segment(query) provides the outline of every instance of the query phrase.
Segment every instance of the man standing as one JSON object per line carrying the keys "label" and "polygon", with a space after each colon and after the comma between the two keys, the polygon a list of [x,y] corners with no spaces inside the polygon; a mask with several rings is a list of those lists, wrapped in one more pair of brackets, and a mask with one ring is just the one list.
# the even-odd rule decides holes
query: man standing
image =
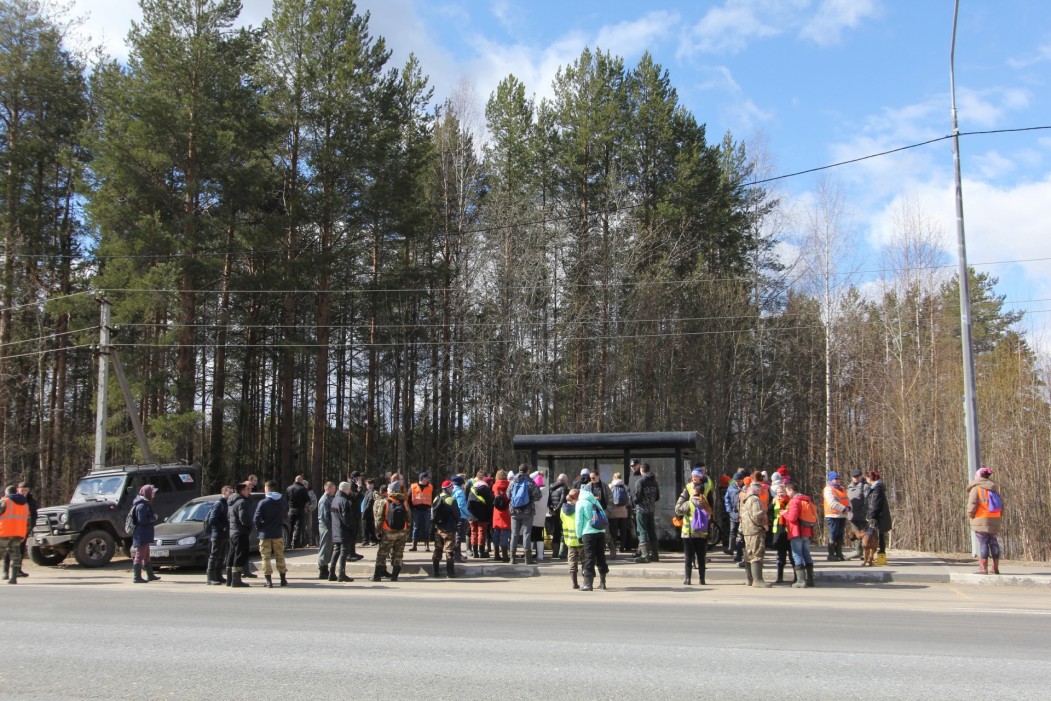
{"label": "man standing", "polygon": [[249,547],[249,537],[252,525],[249,510],[248,498],[252,488],[252,482],[246,481],[237,486],[237,491],[228,498],[228,511],[230,546],[230,550],[227,561],[227,586],[234,587],[248,587],[249,585],[242,581],[242,574],[248,565]]}
{"label": "man standing", "polygon": [[[375,481],[372,477],[365,480],[365,489],[362,496],[362,500],[360,510],[360,516],[362,523],[362,544],[366,546],[378,544],[378,540],[376,532],[376,526],[373,516],[373,510],[375,503],[376,496]],[[348,491],[350,487],[348,482]]]}
{"label": "man standing", "polygon": [[[287,488],[285,493],[288,503],[288,511],[290,536],[289,549],[294,549],[301,546],[305,541],[304,537],[306,525],[305,521],[306,507],[309,500],[309,492],[303,481],[303,475],[297,475],[292,485]],[[269,484],[266,489],[269,491]]]}
{"label": "man standing", "polygon": [[[38,504],[35,498],[32,496],[30,487],[28,483],[24,481],[18,484],[18,494],[25,498],[29,511],[29,518],[27,536],[22,540],[21,549],[22,561],[25,561],[27,554],[28,533],[31,532],[37,520],[38,512]],[[27,573],[20,568],[17,576],[21,578],[28,577]]]}
{"label": "man standing", "polygon": [[226,560],[227,552],[229,545],[229,516],[227,499],[234,491],[233,487],[225,485],[221,488],[221,496],[211,507],[205,519],[205,526],[209,536],[209,557],[207,567],[207,585],[221,585],[227,583],[222,574],[223,565]]}
{"label": "man standing", "polygon": [[29,529],[29,522],[30,514],[27,500],[26,500],[13,485],[6,487],[4,496],[0,500],[0,554],[4,560],[3,577],[9,584],[16,584],[21,571],[21,564],[22,560],[21,549],[22,541],[26,539]]}
{"label": "man standing", "polygon": [[456,500],[460,510],[461,521],[459,522],[456,536],[455,557],[457,563],[464,563],[467,561],[462,552],[462,546],[469,536],[469,512],[467,502],[467,498],[464,488],[465,481],[462,475],[456,474],[451,479],[453,485],[452,495]]}
{"label": "man standing", "polygon": [[563,531],[563,521],[561,517],[561,509],[570,488],[567,475],[563,473],[558,476],[555,482],[550,488],[548,497],[546,527],[551,536],[553,559],[564,559],[568,556],[568,552],[562,549]]}
{"label": "man standing", "polygon": [[733,562],[741,563],[743,556],[743,542],[740,538],[740,493],[746,473],[742,470],[738,470],[734,474],[730,483],[724,495],[724,507],[729,517],[730,523],[729,542],[725,553],[734,555]]}
{"label": "man standing", "polygon": [[454,484],[447,479],[441,486],[442,490],[433,503],[431,516],[435,529],[435,546],[432,558],[432,565],[431,576],[438,577],[440,564],[443,554],[446,562],[446,570],[448,578],[455,578],[455,557],[454,553],[456,532],[460,519],[460,513],[458,504],[452,494]]}
{"label": "man standing", "polygon": [[340,482],[339,488],[329,505],[333,547],[328,570],[328,581],[350,582],[354,580],[346,575],[346,561],[354,538],[353,521],[357,516],[353,512],[353,507],[350,497],[352,486],[350,482]]}
{"label": "man standing", "polygon": [[[265,483],[265,495],[258,505],[254,515],[254,524],[258,533],[260,552],[263,565],[264,588],[273,588],[271,558],[275,558],[282,588],[287,585],[286,574],[287,569],[284,554],[285,547],[282,516],[285,510],[277,481],[270,480]],[[304,525],[300,519],[300,528]],[[305,510],[305,504],[301,512]]]}
{"label": "man standing", "polygon": [[640,470],[640,475],[637,480],[633,480],[632,489],[632,496],[636,511],[636,528],[639,540],[640,556],[635,559],[635,563],[659,562],[658,545],[656,530],[655,514],[660,495],[659,485],[648,463],[643,463]]}
{"label": "man standing", "polygon": [[[783,511],[783,517],[788,533],[797,581],[791,587],[796,588],[810,588],[815,586],[814,581],[813,561],[810,551],[810,541],[813,527],[816,523],[817,510],[808,496],[800,493],[792,480],[784,480],[783,487],[790,500],[787,511]],[[810,520],[810,516],[814,517],[815,521]]]}
{"label": "man standing", "polygon": [[428,552],[430,549],[429,544],[431,513],[431,509],[434,501],[433,486],[430,482],[428,473],[421,472],[416,483],[412,484],[410,490],[410,497],[412,512],[412,545],[410,550],[414,552],[418,550],[418,542],[423,541]]}
{"label": "man standing", "polygon": [[516,560],[518,542],[522,543],[524,547],[526,564],[533,564],[532,545],[532,528],[536,505],[542,501],[542,493],[539,487],[529,476],[527,464],[521,464],[518,472],[508,489],[512,529],[511,540],[511,564],[515,564]]}
{"label": "man standing", "polygon": [[[628,516],[630,525],[629,532],[632,538],[632,542],[628,544],[632,550],[633,557],[640,557],[642,553],[639,549],[639,541],[635,526],[637,519],[635,507],[629,497],[629,512]],[[639,460],[635,459],[631,459],[629,465],[629,470],[625,481],[629,496],[633,493],[633,489],[635,482],[641,477],[641,464]]]}
{"label": "man standing", "polygon": [[826,485],[823,491],[823,502],[825,519],[829,534],[827,547],[828,551],[827,561],[841,561],[845,560],[842,550],[846,523],[850,514],[850,501],[847,490],[842,486],[837,472],[828,472],[826,480]]}
{"label": "man standing", "polygon": [[[392,582],[397,581],[402,567],[405,544],[408,538],[411,525],[401,482],[392,482],[388,487],[386,499],[377,500],[374,510],[375,521],[380,527],[382,535],[378,550],[374,573],[371,581],[378,582],[383,577],[389,577]],[[386,563],[389,556],[392,567],[390,572],[386,572]]]}
{"label": "man standing", "polygon": [[[859,532],[867,530],[867,523],[866,518],[867,510],[866,506],[869,492],[869,487],[864,478],[861,470],[855,469],[851,474],[851,481],[847,488],[847,494],[850,505],[851,517],[851,524],[854,530]],[[851,557],[861,558],[863,554],[861,538],[857,538],[856,552]]]}
{"label": "man standing", "polygon": [[329,562],[332,552],[332,518],[330,508],[337,489],[332,481],[327,481],[324,486],[324,492],[317,504],[319,539],[318,564],[319,572],[319,579],[325,580],[329,579]]}
{"label": "man standing", "polygon": [[754,482],[747,487],[747,495],[741,507],[740,516],[740,530],[744,540],[745,554],[747,563],[745,569],[748,586],[768,588],[772,585],[763,580],[763,562],[766,545],[766,535],[769,525],[768,514],[760,496],[762,488],[760,483]]}

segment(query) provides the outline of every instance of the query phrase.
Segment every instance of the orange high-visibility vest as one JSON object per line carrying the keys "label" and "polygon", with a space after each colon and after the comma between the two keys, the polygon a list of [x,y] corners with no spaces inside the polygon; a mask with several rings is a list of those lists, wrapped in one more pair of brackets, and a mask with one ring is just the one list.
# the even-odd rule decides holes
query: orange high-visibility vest
{"label": "orange high-visibility vest", "polygon": [[759,497],[763,507],[763,511],[767,511],[769,509],[770,501],[770,485],[762,481],[760,484],[761,490]]}
{"label": "orange high-visibility vest", "polygon": [[846,517],[846,511],[839,512],[833,509],[832,502],[828,498],[828,492],[832,491],[834,500],[843,506],[845,510],[849,510],[850,503],[847,492],[844,488],[838,488],[829,484],[827,489],[823,490],[824,510],[825,517],[830,518]]}
{"label": "orange high-visibility vest", "polygon": [[411,502],[413,506],[430,506],[433,502],[433,485],[429,484],[422,488],[418,483],[411,484]]}
{"label": "orange high-visibility vest", "polygon": [[21,538],[25,538],[28,532],[29,510],[28,504],[18,504],[9,499],[2,499],[6,505],[5,511],[0,515],[0,538],[16,537]]}
{"label": "orange high-visibility vest", "polygon": [[975,513],[974,518],[1002,518],[1002,509],[990,510],[989,505],[989,490],[978,487],[979,501]]}

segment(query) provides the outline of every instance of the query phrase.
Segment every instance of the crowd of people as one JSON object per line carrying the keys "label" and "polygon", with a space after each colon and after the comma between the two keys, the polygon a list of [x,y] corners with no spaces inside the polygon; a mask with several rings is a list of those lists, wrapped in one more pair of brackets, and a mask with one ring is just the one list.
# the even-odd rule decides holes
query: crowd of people
{"label": "crowd of people", "polygon": [[[660,562],[656,516],[662,493],[650,465],[633,459],[626,481],[616,472],[608,484],[586,467],[573,482],[561,473],[550,483],[523,463],[515,473],[479,471],[472,477],[456,473],[436,486],[424,471],[411,484],[397,471],[378,481],[354,472],[346,482],[327,482],[319,499],[300,475],[284,492],[271,479],[254,509],[249,498],[259,483],[254,474],[236,486],[224,486],[204,521],[209,537],[207,584],[247,588],[245,580],[259,577],[249,567],[250,533],[257,531],[265,586],[272,588],[275,565],[279,586],[288,586],[285,550],[318,541],[318,578],[335,582],[351,582],[346,562],[363,559],[356,546],[378,546],[371,581],[398,581],[406,549],[432,552],[429,576],[457,577],[457,565],[468,561],[465,552],[476,559],[529,564],[551,558],[567,561],[573,589],[606,589],[607,559],[630,553],[635,563]],[[810,545],[822,517],[827,531],[827,561],[843,561],[847,538],[856,543],[855,557],[872,566],[886,565],[886,541],[893,524],[885,485],[879,472],[854,470],[846,485],[837,472],[828,472],[821,497],[822,509],[801,490],[784,465],[771,473],[738,471],[718,486],[699,462],[675,502],[673,522],[684,550],[684,585],[692,585],[694,569],[703,586],[710,554],[721,539],[725,550],[744,571],[747,585],[762,588],[785,582],[789,563],[793,588],[814,587],[814,563]],[[979,574],[998,574],[1001,549],[998,540],[1003,504],[990,469],[981,467],[968,487],[966,515],[979,543]],[[8,487],[0,501],[0,545],[6,582],[27,576],[21,567],[30,526],[35,520],[36,503],[26,483]],[[154,486],[142,486],[127,516],[135,584],[158,580],[150,561],[150,547],[154,540]],[[766,549],[776,553],[776,577],[772,583],[764,579]],[[716,527],[718,516],[726,517],[725,528]]]}

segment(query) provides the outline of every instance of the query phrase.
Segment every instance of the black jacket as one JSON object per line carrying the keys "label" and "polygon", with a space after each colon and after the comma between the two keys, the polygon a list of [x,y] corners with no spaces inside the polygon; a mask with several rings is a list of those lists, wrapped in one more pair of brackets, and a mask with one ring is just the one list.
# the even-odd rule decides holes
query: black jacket
{"label": "black jacket", "polygon": [[432,522],[436,529],[448,533],[456,533],[460,519],[460,510],[455,498],[450,494],[446,494],[442,491],[436,498],[432,508]]}
{"label": "black jacket", "polygon": [[330,506],[331,518],[331,530],[334,543],[353,542],[355,517],[353,513],[354,509],[350,498],[341,491],[337,491]]}
{"label": "black jacket", "polygon": [[252,528],[252,524],[249,501],[239,493],[235,493],[229,497],[228,506],[228,519],[230,536],[246,535],[250,534]]}
{"label": "black jacket", "polygon": [[562,482],[557,482],[550,488],[547,507],[549,512],[557,516],[560,509],[563,504],[568,493],[568,486]]}
{"label": "black jacket", "polygon": [[295,482],[286,489],[285,495],[290,510],[300,511],[304,509],[309,501],[309,490],[300,482]]}
{"label": "black jacket", "polygon": [[472,485],[471,489],[467,493],[467,504],[469,515],[471,521],[487,523],[492,521],[492,516],[494,499],[494,495],[490,487],[484,482],[479,481]]}
{"label": "black jacket", "polygon": [[213,505],[205,519],[206,530],[212,538],[223,538],[228,537],[230,527],[229,520],[229,507],[226,499],[220,497]]}
{"label": "black jacket", "polygon": [[886,496],[884,483],[880,480],[871,485],[867,500],[867,519],[871,524],[873,521],[880,531],[887,532],[892,529],[892,520]]}
{"label": "black jacket", "polygon": [[656,504],[660,498],[660,492],[655,473],[649,472],[647,473],[640,473],[639,478],[633,481],[631,492],[632,501],[636,509],[645,512],[652,512],[656,510]]}

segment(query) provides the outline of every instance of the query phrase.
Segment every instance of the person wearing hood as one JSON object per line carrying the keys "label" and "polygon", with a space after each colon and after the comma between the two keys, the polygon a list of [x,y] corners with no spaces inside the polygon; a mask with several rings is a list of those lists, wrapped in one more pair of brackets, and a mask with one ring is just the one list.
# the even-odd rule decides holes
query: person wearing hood
{"label": "person wearing hood", "polygon": [[250,586],[241,579],[247,567],[249,554],[249,537],[252,525],[249,513],[248,497],[252,488],[252,482],[246,481],[239,484],[236,491],[228,498],[228,515],[230,546],[227,559],[227,586],[234,587],[245,587]]}
{"label": "person wearing hood", "polygon": [[596,570],[600,576],[599,588],[606,590],[606,576],[609,570],[605,555],[605,524],[598,523],[604,519],[608,522],[601,505],[593,493],[580,490],[578,496],[575,517],[575,531],[582,544],[583,550],[583,582],[579,591],[592,591]]}
{"label": "person wearing hood", "polygon": [[631,543],[629,514],[630,498],[627,486],[619,473],[613,474],[610,486],[610,498],[608,512],[610,523],[610,550],[612,554],[619,550],[623,553],[631,553],[630,545]]}
{"label": "person wearing hood", "polygon": [[532,522],[531,539],[536,561],[540,562],[544,561],[545,549],[544,529],[546,524],[547,514],[546,506],[549,500],[549,490],[540,471],[535,471],[530,474],[530,479],[539,487],[541,494],[540,499],[536,503]]}
{"label": "person wearing hood", "polygon": [[[158,519],[152,506],[157,489],[150,483],[142,486],[132,505],[132,521],[134,525],[132,540],[133,583],[144,583],[161,579],[153,574],[150,558],[150,547],[155,537],[154,527]],[[141,575],[145,570],[146,578]]]}
{"label": "person wearing hood", "polygon": [[[992,470],[984,467],[977,470],[975,478],[968,486],[967,516],[971,529],[976,535],[979,545],[979,567],[977,574],[989,574],[1000,575],[999,562],[1002,552],[997,538],[1002,520],[1002,502],[998,487],[991,478]],[[991,558],[991,570],[989,567]]]}
{"label": "person wearing hood", "polygon": [[867,519],[869,527],[878,533],[878,550],[875,565],[886,565],[886,535],[892,528],[892,520],[884,484],[879,473],[875,471],[869,471],[866,476],[870,489],[867,501]]}
{"label": "person wearing hood", "polygon": [[511,518],[509,504],[508,490],[510,484],[505,470],[497,470],[492,488],[494,496],[493,504],[492,541],[495,552],[495,559],[504,562],[510,562],[509,552],[511,531]]}
{"label": "person wearing hood", "polygon": [[10,584],[16,584],[21,574],[21,566],[22,560],[21,547],[29,532],[29,518],[30,514],[28,500],[12,485],[6,487],[4,495],[0,500],[0,551],[3,557],[3,579]]}
{"label": "person wearing hood", "polygon": [[435,548],[432,557],[432,563],[431,576],[436,577],[440,576],[439,569],[442,557],[445,556],[447,577],[451,579],[456,577],[454,552],[456,531],[460,520],[460,511],[452,492],[454,485],[449,479],[441,483],[441,490],[435,499],[431,509],[431,520],[434,525]]}
{"label": "person wearing hood", "polygon": [[636,511],[636,529],[639,541],[640,556],[635,559],[635,563],[659,562],[658,545],[655,520],[657,504],[660,498],[660,492],[657,480],[648,463],[642,463],[639,479],[632,482],[632,498]]}
{"label": "person wearing hood", "polygon": [[285,550],[283,516],[286,510],[279,486],[274,480],[268,480],[265,484],[265,495],[256,508],[253,521],[258,533],[260,551],[263,567],[264,587],[273,588],[271,558],[275,559],[281,587],[287,586],[286,572],[287,568],[284,554]]}
{"label": "person wearing hood", "polygon": [[346,573],[346,564],[355,536],[354,523],[357,517],[354,505],[351,499],[352,483],[344,480],[339,485],[329,505],[332,540],[332,551],[328,569],[328,581],[345,582],[354,581]]}
{"label": "person wearing hood", "polygon": [[[411,521],[405,501],[405,496],[401,482],[395,481],[388,486],[386,498],[378,499],[374,508],[374,518],[382,535],[378,549],[374,572],[371,581],[378,582],[383,577],[389,577],[392,582],[397,581],[402,567],[405,545],[408,538]],[[386,572],[386,564],[389,557],[392,568],[390,572]]]}
{"label": "person wearing hood", "polygon": [[550,486],[548,494],[545,527],[551,536],[552,548],[552,558],[557,559],[566,559],[568,553],[563,547],[563,537],[561,513],[561,509],[570,488],[567,475],[563,473],[559,475],[554,483]]}
{"label": "person wearing hood", "polygon": [[575,488],[569,490],[558,511],[557,517],[561,525],[561,531],[564,543],[567,550],[567,555],[570,577],[573,589],[579,589],[578,574],[579,567],[582,560],[582,545],[576,531],[576,510],[581,490]]}
{"label": "person wearing hood", "polygon": [[528,565],[533,564],[532,533],[533,521],[537,505],[542,503],[542,494],[539,486],[529,477],[527,464],[521,464],[512,484],[508,487],[512,531],[511,536],[511,564],[515,564],[518,544],[522,543],[524,549],[525,561]]}
{"label": "person wearing hood", "polygon": [[713,511],[704,495],[704,484],[695,482],[686,488],[692,493],[687,498],[686,491],[680,496],[675,506],[675,513],[682,517],[681,536],[684,548],[684,562],[685,568],[683,585],[692,586],[692,572],[694,560],[697,563],[700,585],[706,585],[706,561],[708,526]]}
{"label": "person wearing hood", "polygon": [[838,473],[834,471],[827,474],[826,483],[823,492],[823,503],[825,520],[828,530],[827,561],[842,561],[846,559],[842,551],[847,522],[850,517],[850,500],[847,490],[843,487]]}

